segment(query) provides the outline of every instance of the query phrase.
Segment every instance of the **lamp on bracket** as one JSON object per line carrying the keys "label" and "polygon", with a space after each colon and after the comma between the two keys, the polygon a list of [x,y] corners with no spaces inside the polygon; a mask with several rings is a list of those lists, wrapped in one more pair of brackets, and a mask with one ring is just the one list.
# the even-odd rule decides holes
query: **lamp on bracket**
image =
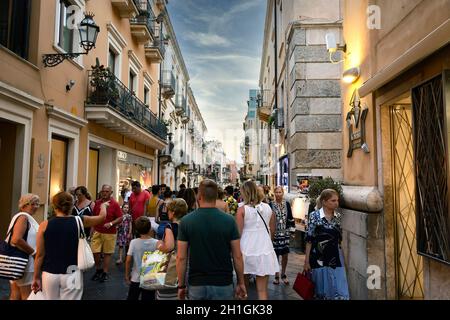
{"label": "lamp on bracket", "polygon": [[52,54],[43,54],[43,62],[45,67],[53,67],[63,62],[64,60],[77,58],[78,56],[88,54],[89,51],[94,48],[96,43],[98,34],[100,31],[100,29],[93,19],[94,15],[93,13],[85,13],[85,17],[80,23],[79,27],[80,45],[86,52],[75,52]]}

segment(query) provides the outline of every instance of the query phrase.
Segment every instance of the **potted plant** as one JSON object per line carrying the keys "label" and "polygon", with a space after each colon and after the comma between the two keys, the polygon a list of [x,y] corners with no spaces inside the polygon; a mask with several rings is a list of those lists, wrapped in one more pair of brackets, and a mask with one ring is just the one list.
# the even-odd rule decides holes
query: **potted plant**
{"label": "potted plant", "polygon": [[90,84],[94,90],[93,91],[91,97],[94,103],[99,104],[107,104],[110,99],[118,99],[119,95],[119,92],[115,84],[114,79],[115,78],[112,72],[107,68],[100,64],[98,58],[97,58],[95,66],[92,66],[92,70]]}

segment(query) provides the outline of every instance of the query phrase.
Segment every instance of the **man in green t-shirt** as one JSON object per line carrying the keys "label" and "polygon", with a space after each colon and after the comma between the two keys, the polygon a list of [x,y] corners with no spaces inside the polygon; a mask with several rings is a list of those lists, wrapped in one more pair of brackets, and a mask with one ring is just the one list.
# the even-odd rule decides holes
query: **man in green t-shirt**
{"label": "man in green t-shirt", "polygon": [[189,298],[193,300],[228,300],[233,299],[233,263],[237,278],[237,284],[235,290],[236,297],[243,299],[247,297],[243,273],[243,259],[240,248],[240,238],[236,223],[233,217],[215,208],[218,189],[217,184],[211,180],[205,180],[200,183],[197,199],[200,208],[187,215],[180,221],[177,240],[177,271],[179,284],[178,296],[181,300],[185,298],[186,281],[185,277],[188,248],[189,246],[189,273],[188,277],[189,291]]}

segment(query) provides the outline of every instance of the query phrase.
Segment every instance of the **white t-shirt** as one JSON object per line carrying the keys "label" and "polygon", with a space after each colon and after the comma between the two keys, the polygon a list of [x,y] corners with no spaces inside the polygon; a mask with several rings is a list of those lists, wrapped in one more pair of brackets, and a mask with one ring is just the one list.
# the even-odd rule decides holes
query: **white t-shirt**
{"label": "white t-shirt", "polygon": [[147,239],[136,238],[138,239],[134,239],[130,242],[129,249],[127,255],[133,257],[133,263],[131,275],[131,281],[138,283],[140,282],[140,271],[142,259],[144,252],[149,251],[155,251],[158,240],[153,238]]}

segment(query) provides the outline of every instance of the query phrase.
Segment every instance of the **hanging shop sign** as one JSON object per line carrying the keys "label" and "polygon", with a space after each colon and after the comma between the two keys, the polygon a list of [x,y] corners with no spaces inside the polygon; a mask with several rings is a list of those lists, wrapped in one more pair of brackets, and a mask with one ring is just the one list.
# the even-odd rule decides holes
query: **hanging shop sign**
{"label": "hanging shop sign", "polygon": [[354,149],[362,149],[366,153],[370,153],[368,146],[366,142],[365,125],[365,121],[367,117],[368,111],[369,111],[367,107],[362,110],[360,98],[357,89],[354,90],[350,103],[351,109],[347,114],[346,121],[349,132],[349,147],[347,157],[351,157]]}
{"label": "hanging shop sign", "polygon": [[122,161],[126,161],[127,159],[127,153],[122,151],[117,151],[117,154],[118,160]]}

